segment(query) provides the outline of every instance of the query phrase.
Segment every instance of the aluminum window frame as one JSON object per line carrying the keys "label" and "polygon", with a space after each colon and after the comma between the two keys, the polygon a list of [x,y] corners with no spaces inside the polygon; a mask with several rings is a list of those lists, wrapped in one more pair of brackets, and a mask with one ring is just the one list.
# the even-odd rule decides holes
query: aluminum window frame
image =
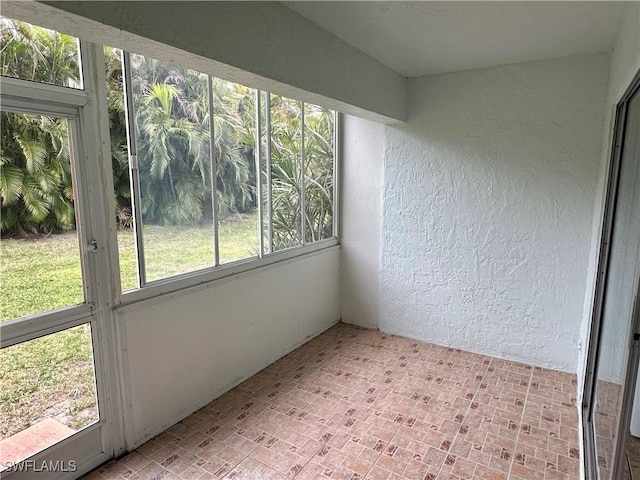
{"label": "aluminum window frame", "polygon": [[[100,407],[106,409],[107,426],[102,432],[102,445],[106,447],[101,456],[81,465],[73,476],[87,472],[107,459],[120,455],[134,440],[131,430],[131,413],[127,374],[127,361],[123,344],[125,337],[118,317],[121,307],[126,310],[161,297],[170,298],[175,294],[213,286],[216,282],[230,280],[302,258],[340,249],[338,236],[339,200],[338,182],[339,178],[338,146],[339,114],[334,111],[334,147],[333,170],[334,180],[333,223],[333,237],[275,252],[272,247],[271,168],[270,104],[272,92],[257,90],[265,94],[267,134],[265,146],[269,176],[267,184],[268,207],[267,218],[269,245],[263,258],[252,257],[183,274],[149,282],[133,290],[122,292],[117,240],[111,159],[109,152],[109,135],[104,77],[103,43],[91,43],[80,38],[80,55],[83,90],[10,77],[0,77],[1,93],[5,110],[9,102],[18,112],[40,114],[45,113],[59,117],[75,116],[78,108],[82,109],[79,122],[83,148],[83,161],[89,159],[87,176],[94,175],[96,191],[90,190],[84,197],[90,197],[91,205],[84,201],[78,206],[91,214],[86,218],[93,228],[92,240],[97,239],[101,259],[91,273],[99,292],[93,305],[84,304],[62,308],[51,312],[34,335],[21,328],[34,318],[25,317],[3,323],[2,346],[19,343],[70,328],[87,322],[87,318],[99,318],[95,323],[91,323],[95,349],[101,352],[96,358],[96,382],[105,382],[97,389],[107,398]],[[9,16],[22,21],[38,23],[38,4],[31,10],[21,10],[22,6],[13,2]],[[99,425],[95,424],[60,442],[56,453],[80,453],[71,445],[80,433],[97,429]],[[32,458],[43,458],[55,449],[50,447]],[[82,242],[81,248],[87,249],[86,242]],[[259,180],[261,173],[259,169],[256,173]],[[216,145],[212,142],[212,152]]]}
{"label": "aluminum window frame", "polygon": [[265,173],[267,190],[266,194],[267,216],[267,240],[268,244],[267,253],[271,254],[274,250],[273,241],[273,223],[272,184],[271,180],[272,174],[272,152],[271,137],[270,133],[271,129],[271,93],[265,91],[265,115],[266,153],[265,151],[266,158]]}
{"label": "aluminum window frame", "polygon": [[219,239],[218,208],[217,183],[218,164],[214,139],[215,133],[215,125],[214,121],[215,115],[213,96],[213,84],[212,77],[208,74],[207,80],[209,115],[210,152],[211,172],[212,206],[213,232],[214,266],[220,266]]}
{"label": "aluminum window frame", "polygon": [[[135,232],[138,286],[134,289],[121,292],[119,259],[113,259],[110,266],[115,290],[113,297],[112,307],[131,304],[139,301],[164,295],[252,270],[339,245],[340,223],[340,157],[342,141],[341,132],[341,114],[333,110],[333,202],[332,209],[333,237],[312,242],[304,242],[304,211],[301,210],[301,244],[277,251],[273,247],[272,170],[271,101],[272,91],[254,89],[258,98],[265,94],[265,102],[256,102],[256,118],[260,119],[259,104],[265,108],[265,153],[266,196],[267,208],[263,210],[260,221],[267,238],[260,250],[260,255],[220,264],[217,225],[217,195],[213,195],[215,204],[214,213],[214,240],[215,264],[204,268],[151,281],[146,280],[143,231]],[[3,104],[4,108],[25,113],[47,113],[59,117],[72,118],[79,107],[86,107],[92,100],[85,81],[83,90],[7,77],[0,77],[3,98],[11,101]],[[137,163],[137,154],[130,154],[130,180],[132,191],[132,209],[136,225],[142,225],[140,207],[139,189],[140,185],[136,167],[132,169]],[[130,52],[123,50],[123,90],[127,88],[131,91]],[[304,144],[304,101],[292,99],[298,102],[301,107],[301,139]],[[127,105],[127,95],[125,90],[125,115],[135,117],[133,105]],[[133,141],[133,152],[137,150],[135,133],[127,126],[127,137],[131,136]],[[301,153],[300,177],[304,182],[304,146]],[[212,172],[215,164],[215,141],[211,139]],[[261,164],[258,160],[256,173],[257,185],[261,184]],[[210,110],[210,135],[214,134],[213,110]],[[118,247],[115,238],[108,238],[112,249]],[[262,204],[265,192],[263,191],[258,204]],[[87,66],[82,62],[83,73],[87,71]],[[81,60],[83,44],[90,44],[81,40]],[[261,131],[257,131],[256,138],[260,140]],[[216,180],[214,176],[212,187],[216,188]],[[259,141],[256,150],[263,149]],[[113,225],[113,233],[117,230]]]}
{"label": "aluminum window frame", "polygon": [[[64,455],[77,452],[80,439],[83,450],[87,445],[100,445],[84,463],[78,465],[77,473],[83,474],[110,458],[123,452],[125,443],[123,428],[116,419],[121,418],[123,409],[120,401],[122,389],[119,370],[120,359],[114,357],[113,352],[119,350],[118,336],[113,318],[112,299],[119,294],[111,288],[113,277],[119,277],[119,263],[112,255],[117,245],[111,233],[115,231],[115,218],[111,216],[102,217],[99,212],[114,212],[111,157],[104,148],[105,131],[108,136],[108,118],[101,113],[106,111],[106,93],[102,46],[80,39],[79,44],[83,90],[1,76],[0,81],[3,111],[50,116],[67,119],[76,215],[76,224],[84,294],[82,303],[16,318],[0,324],[0,347],[6,348],[67,330],[83,324],[90,326],[99,420],[33,455],[27,459],[59,458]],[[11,478],[19,476],[19,472],[3,472],[2,476]]]}
{"label": "aluminum window frame", "polygon": [[[262,91],[255,89],[254,94],[255,101],[254,102],[255,110],[256,130],[255,139],[254,158],[256,185],[256,189],[258,216],[258,237],[259,259],[263,258],[265,254],[264,237],[264,216],[263,193],[263,188],[261,164],[262,154],[262,112],[261,103]],[[214,197],[217,192],[214,187]]]}
{"label": "aluminum window frame", "polygon": [[132,78],[130,53],[122,49],[122,66],[123,94],[125,106],[125,115],[127,150],[129,162],[129,175],[131,198],[131,208],[133,221],[134,244],[136,259],[137,288],[143,288],[147,282],[145,249],[142,216],[140,182],[138,158],[137,139],[135,129],[135,108],[133,98]]}
{"label": "aluminum window frame", "polygon": [[[301,150],[299,178],[301,185],[301,243],[275,252],[273,242],[272,169],[271,100],[272,91],[254,89],[255,110],[254,117],[256,130],[254,156],[258,218],[258,255],[220,264],[217,191],[217,161],[215,152],[214,127],[215,106],[212,91],[212,75],[207,74],[207,82],[210,130],[210,148],[212,175],[214,263],[209,266],[147,282],[143,240],[141,210],[133,205],[140,205],[140,180],[137,169],[137,153],[131,154],[131,147],[138,148],[135,136],[135,111],[133,107],[133,94],[130,56],[134,53],[123,50],[123,91],[125,99],[127,122],[127,142],[129,149],[131,190],[137,265],[138,287],[121,293],[115,301],[115,306],[126,306],[232,276],[320,250],[338,245],[339,190],[336,185],[339,180],[339,146],[341,139],[338,133],[341,116],[333,110],[333,160],[332,237],[312,242],[305,242],[305,153],[304,138],[305,134],[304,101],[293,99],[300,106]],[[262,128],[265,128],[265,158],[266,191],[262,185]],[[263,126],[261,114],[265,108],[265,121]],[[263,202],[266,193],[267,206],[265,210]],[[263,93],[265,97],[264,106],[262,100]],[[138,250],[138,241],[142,249]],[[265,243],[265,230],[267,239]]]}
{"label": "aluminum window frame", "polygon": [[[83,288],[83,301],[77,304],[34,313],[0,323],[0,347],[4,348],[58,332],[87,321],[94,316],[94,296],[89,286],[91,282],[88,265],[89,261],[87,245],[93,232],[87,232],[84,222],[76,225],[78,249]],[[38,98],[29,97],[30,86],[26,85],[16,90],[13,85],[5,85],[4,81],[6,77],[2,77],[2,110],[6,112],[25,113],[32,115],[50,116],[67,120],[69,143],[72,158],[71,162],[72,182],[77,199],[76,206],[80,214],[76,221],[83,222],[88,213],[85,188],[79,180],[81,174],[77,167],[82,163],[80,159],[84,154],[82,148],[82,134],[80,127],[81,105],[48,102],[43,104]]]}
{"label": "aluminum window frame", "polygon": [[300,109],[300,126],[301,130],[300,145],[300,169],[299,180],[301,188],[300,189],[300,201],[301,223],[301,236],[300,243],[303,247],[307,244],[306,239],[306,160],[305,137],[306,133],[305,114],[305,101],[299,101]]}
{"label": "aluminum window frame", "polygon": [[[629,102],[636,94],[640,96],[640,71],[638,71],[628,88],[616,106],[605,199],[598,257],[598,263],[595,286],[595,295],[593,300],[584,380],[581,410],[582,416],[582,427],[584,442],[583,462],[586,478],[599,479],[598,462],[596,456],[596,440],[594,436],[593,410],[595,403],[596,384],[595,384],[597,368],[600,352],[600,342],[605,299],[607,286],[607,273],[609,268],[618,190],[621,172],[622,150]],[[628,383],[635,384],[635,376],[631,373],[637,371],[637,366],[633,368],[634,353],[636,341],[631,345],[625,379],[625,396],[622,407],[627,406],[627,411],[621,413],[615,449],[617,456],[613,458],[612,475],[621,472],[622,462],[619,450],[626,442],[626,433],[620,430],[620,426],[630,422],[630,410],[629,399],[633,397],[633,391],[629,392]],[[640,329],[640,305],[635,304],[633,314],[633,319],[636,330]],[[636,294],[636,299],[640,298],[640,289]]]}

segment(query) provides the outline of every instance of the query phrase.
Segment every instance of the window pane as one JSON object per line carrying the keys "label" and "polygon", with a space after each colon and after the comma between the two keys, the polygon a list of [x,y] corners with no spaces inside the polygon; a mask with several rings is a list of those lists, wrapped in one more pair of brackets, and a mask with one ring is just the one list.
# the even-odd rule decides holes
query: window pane
{"label": "window pane", "polygon": [[0,398],[0,438],[3,442],[2,462],[18,462],[94,423],[99,420],[90,324],[84,325],[5,348],[0,351],[0,377],[2,381],[2,394]]}
{"label": "window pane", "polygon": [[274,251],[281,250],[302,244],[301,188],[301,142],[302,132],[300,114],[300,102],[276,95],[271,95],[271,159],[272,205],[273,239]]}
{"label": "window pane", "polygon": [[37,26],[0,16],[0,24],[2,40],[2,48],[0,49],[1,75],[17,78],[79,89],[83,88],[80,67],[79,43],[77,38]]}
{"label": "window pane", "polygon": [[139,55],[131,55],[133,90],[141,196],[141,211],[144,228],[143,235],[147,281],[152,281],[214,265],[212,197],[207,79],[206,75],[184,68]]}
{"label": "window pane", "polygon": [[236,260],[257,256],[259,252],[258,235],[257,190],[256,185],[255,162],[256,119],[255,100],[256,91],[238,84],[214,78],[212,84],[214,99],[214,134],[217,169],[216,187],[218,196],[219,244],[220,264]]}
{"label": "window pane", "polygon": [[308,243],[333,237],[333,186],[334,152],[333,140],[334,136],[334,117],[332,111],[310,104],[305,104],[305,224],[305,241]]}
{"label": "window pane", "polygon": [[2,197],[0,215],[2,230],[0,241],[0,320],[7,320],[71,305],[82,303],[84,299],[79,243],[75,226],[74,198],[67,121],[45,116],[1,112],[0,192]]}
{"label": "window pane", "polygon": [[612,478],[619,437],[628,433],[628,425],[622,425],[621,420],[625,406],[626,374],[629,362],[634,361],[634,352],[629,347],[633,344],[631,340],[637,289],[638,266],[640,262],[640,191],[638,187],[640,180],[640,94],[636,94],[628,103],[624,139],[621,148],[620,170],[616,194],[613,227],[604,293],[595,381],[595,390],[593,398],[592,417],[600,479],[605,480]]}
{"label": "window pane", "polygon": [[124,96],[122,65],[122,50],[106,46],[104,48],[106,86],[111,153],[113,174],[115,215],[117,227],[118,248],[121,283],[121,290],[125,291],[137,288],[137,270],[131,199],[131,193]]}

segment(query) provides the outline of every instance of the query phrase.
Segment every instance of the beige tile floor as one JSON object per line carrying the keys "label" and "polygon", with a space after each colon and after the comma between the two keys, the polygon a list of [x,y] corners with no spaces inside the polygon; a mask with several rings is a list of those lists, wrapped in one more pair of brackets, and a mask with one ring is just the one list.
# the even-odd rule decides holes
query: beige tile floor
{"label": "beige tile floor", "polygon": [[87,479],[329,479],[409,479],[413,480],[498,479],[578,479],[579,466],[575,376],[568,374],[425,343],[343,324],[338,324],[119,460],[110,462],[88,475]]}

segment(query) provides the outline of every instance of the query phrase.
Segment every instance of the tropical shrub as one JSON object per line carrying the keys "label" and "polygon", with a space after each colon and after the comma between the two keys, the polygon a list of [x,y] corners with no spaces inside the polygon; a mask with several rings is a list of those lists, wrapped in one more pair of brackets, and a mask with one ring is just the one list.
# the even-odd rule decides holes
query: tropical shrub
{"label": "tropical shrub", "polygon": [[[60,232],[74,227],[73,190],[69,157],[68,134],[66,120],[49,117],[3,112],[1,116],[0,188],[2,212],[0,223],[2,234],[20,233]],[[75,38],[21,22],[16,22],[0,17],[0,23],[2,48],[0,58],[0,75],[73,87],[79,85],[78,45]]]}
{"label": "tropical shrub", "polygon": [[[214,109],[214,152],[217,169],[216,179],[212,179],[208,78],[204,74],[139,55],[131,55],[137,149],[140,177],[142,218],[146,224],[196,225],[212,218],[212,185],[215,181],[219,218],[255,210],[258,204],[254,152],[256,138],[255,123],[255,90],[216,78],[210,78]],[[305,105],[305,181],[302,185],[301,158],[302,127],[299,102],[272,95],[271,122],[273,243],[276,250],[300,244],[302,224],[307,242],[330,237],[332,233],[333,161],[333,112],[309,105]],[[33,232],[58,232],[74,228],[73,191],[65,120],[3,112],[0,184],[3,235]],[[78,44],[74,38],[24,23],[0,17],[3,47],[0,53],[3,75],[74,87],[79,87]],[[122,227],[132,226],[131,195],[123,87],[121,52],[115,48],[104,47],[116,219]],[[305,212],[300,211],[303,189],[305,198]]]}

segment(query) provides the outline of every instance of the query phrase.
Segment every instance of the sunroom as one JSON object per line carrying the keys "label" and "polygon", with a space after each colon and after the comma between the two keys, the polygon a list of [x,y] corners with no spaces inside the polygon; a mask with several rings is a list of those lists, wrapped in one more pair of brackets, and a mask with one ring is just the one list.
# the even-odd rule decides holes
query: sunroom
{"label": "sunroom", "polygon": [[3,478],[217,478],[598,479],[640,478],[640,394],[635,395],[640,336],[640,306],[636,305],[640,272],[640,2],[158,2],[4,1],[2,5],[2,109],[1,370],[2,377],[0,458]]}

